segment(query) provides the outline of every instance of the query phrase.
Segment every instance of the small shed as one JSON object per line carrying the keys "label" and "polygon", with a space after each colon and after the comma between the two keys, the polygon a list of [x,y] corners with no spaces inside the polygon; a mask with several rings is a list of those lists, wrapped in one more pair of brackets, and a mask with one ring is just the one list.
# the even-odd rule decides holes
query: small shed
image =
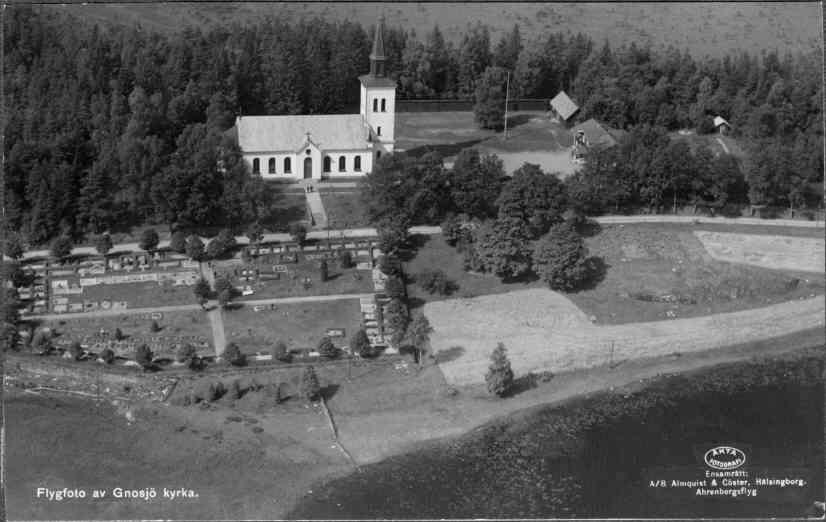
{"label": "small shed", "polygon": [[726,134],[727,132],[731,130],[731,126],[727,120],[722,117],[718,115],[713,120],[714,127],[717,129],[718,133],[722,134]]}
{"label": "small shed", "polygon": [[550,102],[550,108],[553,114],[564,122],[567,122],[579,109],[579,108],[564,91],[560,91]]}
{"label": "small shed", "polygon": [[614,129],[606,125],[601,124],[594,119],[590,119],[575,126],[571,130],[574,140],[572,151],[572,155],[575,162],[580,162],[584,160],[585,153],[590,149],[601,148],[609,148],[617,145],[618,141],[626,133],[618,129]]}

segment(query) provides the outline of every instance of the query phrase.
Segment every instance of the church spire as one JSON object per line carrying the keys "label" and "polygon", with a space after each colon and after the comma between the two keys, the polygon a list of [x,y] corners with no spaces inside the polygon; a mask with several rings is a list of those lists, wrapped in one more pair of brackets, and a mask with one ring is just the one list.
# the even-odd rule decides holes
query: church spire
{"label": "church spire", "polygon": [[375,31],[374,40],[371,54],[370,55],[370,75],[377,77],[385,77],[385,62],[386,58],[384,50],[383,36],[384,24],[384,19],[383,15],[380,19]]}

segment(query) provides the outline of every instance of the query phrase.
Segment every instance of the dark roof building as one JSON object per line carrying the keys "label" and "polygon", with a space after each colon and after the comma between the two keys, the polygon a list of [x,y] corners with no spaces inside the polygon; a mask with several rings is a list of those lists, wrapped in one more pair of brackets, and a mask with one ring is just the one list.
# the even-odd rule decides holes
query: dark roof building
{"label": "dark roof building", "polygon": [[582,160],[587,149],[600,148],[609,148],[616,145],[625,132],[599,123],[594,119],[590,119],[575,126],[570,130],[574,138],[573,153],[575,160]]}

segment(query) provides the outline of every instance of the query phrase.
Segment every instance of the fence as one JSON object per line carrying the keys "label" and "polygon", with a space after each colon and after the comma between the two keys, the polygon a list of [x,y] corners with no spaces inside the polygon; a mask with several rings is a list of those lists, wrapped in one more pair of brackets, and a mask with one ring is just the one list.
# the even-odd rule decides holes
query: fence
{"label": "fence", "polygon": [[[396,113],[430,112],[472,111],[475,103],[473,99],[454,100],[448,99],[413,99],[409,100],[396,100]],[[508,102],[508,111],[528,110],[533,111],[544,111],[548,109],[548,99],[515,99]]]}

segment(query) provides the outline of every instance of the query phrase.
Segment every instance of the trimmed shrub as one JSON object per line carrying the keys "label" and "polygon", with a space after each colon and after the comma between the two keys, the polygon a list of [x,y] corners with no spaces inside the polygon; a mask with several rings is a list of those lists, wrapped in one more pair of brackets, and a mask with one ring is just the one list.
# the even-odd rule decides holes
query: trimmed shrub
{"label": "trimmed shrub", "polygon": [[320,278],[322,282],[326,282],[328,280],[329,276],[329,271],[327,261],[323,258],[320,263],[319,269],[320,271]]}
{"label": "trimmed shrub", "polygon": [[294,241],[302,245],[306,239],[307,235],[307,230],[306,226],[302,223],[298,222],[294,222],[289,224],[288,228],[288,232],[293,240]]}
{"label": "trimmed shrub", "polygon": [[373,349],[370,344],[369,339],[364,328],[360,328],[350,339],[350,350],[352,354],[357,354],[363,357],[369,357],[373,355]]}
{"label": "trimmed shrub", "polygon": [[405,297],[406,293],[406,289],[404,284],[400,277],[395,275],[388,278],[385,283],[385,293],[388,297],[396,299],[401,299]]}
{"label": "trimmed shrub", "polygon": [[83,349],[78,341],[74,341],[69,345],[68,351],[71,355],[73,360],[78,361],[82,358],[83,353]]}
{"label": "trimmed shrub", "polygon": [[332,341],[329,336],[323,336],[318,345],[317,350],[321,356],[331,359],[336,358],[339,354],[339,350],[334,345]]}
{"label": "trimmed shrub", "polygon": [[171,235],[169,247],[174,252],[182,254],[186,252],[186,245],[187,239],[185,233],[181,231],[176,231]]}
{"label": "trimmed shrub", "polygon": [[345,269],[350,268],[354,266],[352,254],[350,251],[342,249],[338,253],[338,259],[340,268]]}
{"label": "trimmed shrub", "polygon": [[152,362],[154,355],[150,348],[146,344],[142,344],[137,348],[136,353],[135,360],[145,369],[151,368],[153,364]]}
{"label": "trimmed shrub", "polygon": [[455,285],[448,279],[446,274],[441,269],[425,269],[416,276],[416,281],[419,286],[431,294],[446,295],[450,293],[455,289]]}
{"label": "trimmed shrub", "polygon": [[223,356],[226,361],[230,364],[234,366],[243,366],[247,364],[246,355],[241,352],[237,344],[231,342],[227,345]]}
{"label": "trimmed shrub", "polygon": [[179,346],[176,352],[176,361],[180,363],[188,362],[197,355],[196,348],[190,344],[184,344]]}
{"label": "trimmed shrub", "polygon": [[488,390],[491,393],[501,397],[505,396],[512,388],[514,380],[514,375],[506,351],[504,344],[500,342],[491,355],[491,364],[485,378]]}
{"label": "trimmed shrub", "polygon": [[282,340],[278,340],[273,346],[272,351],[273,361],[277,360],[283,362],[290,362],[292,358],[287,346]]}
{"label": "trimmed shrub", "polygon": [[115,360],[115,353],[110,348],[105,348],[100,354],[100,358],[104,363],[109,364],[113,364]]}
{"label": "trimmed shrub", "polygon": [[236,400],[241,398],[242,394],[240,386],[240,383],[238,379],[233,379],[227,389],[226,396],[229,400]]}
{"label": "trimmed shrub", "polygon": [[301,381],[301,395],[309,401],[314,401],[320,399],[321,389],[317,375],[313,366],[307,366],[304,370]]}

